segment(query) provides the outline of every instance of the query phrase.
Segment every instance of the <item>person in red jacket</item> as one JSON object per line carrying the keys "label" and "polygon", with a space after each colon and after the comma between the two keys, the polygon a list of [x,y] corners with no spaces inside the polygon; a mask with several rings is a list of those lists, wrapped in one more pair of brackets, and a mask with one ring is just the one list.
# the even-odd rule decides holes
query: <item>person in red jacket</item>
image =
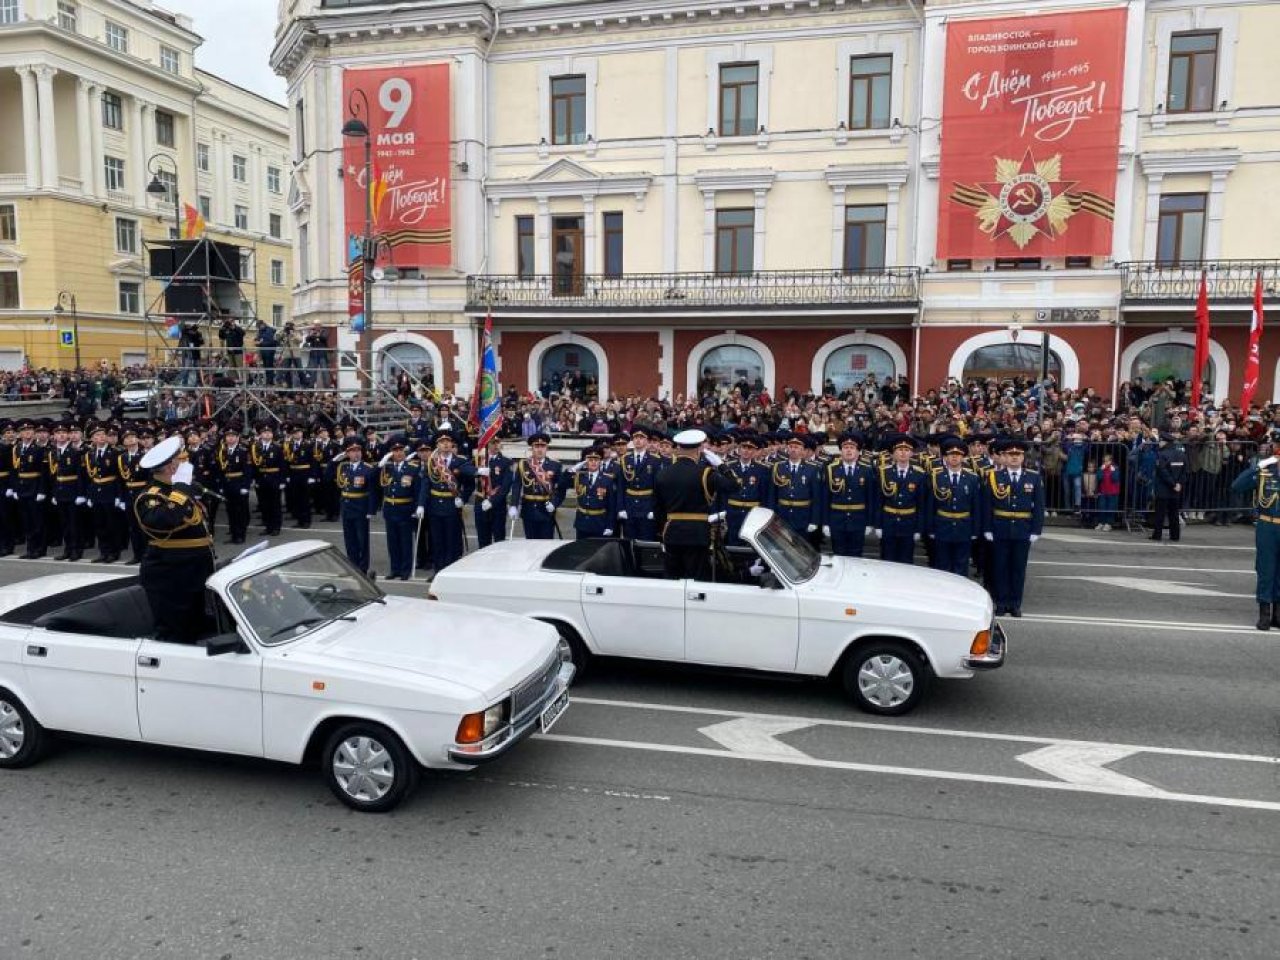
{"label": "person in red jacket", "polygon": [[1103,453],[1102,463],[1097,470],[1098,522],[1094,529],[1104,531],[1111,531],[1116,518],[1120,489],[1119,470],[1111,453]]}

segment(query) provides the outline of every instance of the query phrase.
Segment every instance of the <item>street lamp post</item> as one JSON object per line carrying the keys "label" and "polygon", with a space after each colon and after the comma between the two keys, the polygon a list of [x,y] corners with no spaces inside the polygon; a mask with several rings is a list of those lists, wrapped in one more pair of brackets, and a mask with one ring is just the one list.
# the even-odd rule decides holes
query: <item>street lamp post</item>
{"label": "street lamp post", "polygon": [[60,317],[68,308],[71,313],[74,344],[74,357],[76,370],[79,371],[81,367],[81,351],[78,326],[78,315],[76,298],[74,294],[66,290],[58,292],[57,303],[54,310]]}
{"label": "street lamp post", "polygon": [[167,154],[159,153],[152,155],[147,162],[147,171],[153,176],[145,191],[149,194],[156,196],[168,196],[169,189],[164,182],[160,180],[159,174],[164,168],[164,164],[160,161],[167,161],[172,166],[173,182],[173,200],[175,220],[175,240],[181,239],[181,219],[179,206],[178,169],[176,160]]}
{"label": "street lamp post", "polygon": [[374,370],[372,351],[373,270],[376,258],[376,249],[373,234],[373,203],[371,187],[372,167],[372,138],[367,122],[369,115],[368,97],[363,90],[355,89],[348,98],[349,119],[344,123],[341,131],[343,138],[363,139],[363,162],[365,209],[364,233],[361,245],[362,281],[362,308],[364,328],[360,334],[362,347],[360,351],[363,356],[369,382],[369,391],[372,396]]}

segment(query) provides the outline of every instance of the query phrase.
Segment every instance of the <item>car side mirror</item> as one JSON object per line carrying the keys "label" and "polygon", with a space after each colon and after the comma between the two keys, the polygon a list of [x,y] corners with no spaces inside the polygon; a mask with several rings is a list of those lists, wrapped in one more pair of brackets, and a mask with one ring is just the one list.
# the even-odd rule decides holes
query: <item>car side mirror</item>
{"label": "car side mirror", "polygon": [[211,637],[204,641],[207,655],[211,657],[228,654],[249,652],[248,647],[237,632],[234,631]]}

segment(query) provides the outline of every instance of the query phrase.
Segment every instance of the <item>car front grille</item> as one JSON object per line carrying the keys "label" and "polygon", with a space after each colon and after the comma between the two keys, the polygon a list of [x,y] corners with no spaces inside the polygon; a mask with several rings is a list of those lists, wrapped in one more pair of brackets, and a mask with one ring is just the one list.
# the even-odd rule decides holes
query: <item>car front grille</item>
{"label": "car front grille", "polygon": [[555,651],[533,676],[522,682],[513,692],[512,716],[517,720],[530,708],[539,702],[543,696],[556,681],[560,666],[559,651]]}

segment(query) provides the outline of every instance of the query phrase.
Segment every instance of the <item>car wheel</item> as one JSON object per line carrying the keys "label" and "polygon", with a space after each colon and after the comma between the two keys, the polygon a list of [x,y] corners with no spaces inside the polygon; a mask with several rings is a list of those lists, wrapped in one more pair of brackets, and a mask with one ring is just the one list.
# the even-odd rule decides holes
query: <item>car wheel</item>
{"label": "car wheel", "polygon": [[556,622],[555,626],[559,635],[559,654],[562,662],[572,662],[575,668],[573,683],[580,681],[586,674],[589,667],[591,656],[584,643],[574,630]]}
{"label": "car wheel", "polygon": [[418,779],[418,764],[397,736],[385,727],[370,723],[353,723],[341,727],[329,738],[322,756],[323,774],[335,796],[350,808],[362,812],[379,813],[391,810],[412,791]]}
{"label": "car wheel", "polygon": [[902,644],[887,641],[866,645],[845,659],[842,678],[845,691],[859,709],[876,715],[893,716],[904,714],[915,708],[923,695],[930,679],[928,668],[918,655]]}
{"label": "car wheel", "polygon": [[6,690],[0,688],[0,768],[15,769],[35,763],[43,754],[47,741],[47,734],[18,698]]}

